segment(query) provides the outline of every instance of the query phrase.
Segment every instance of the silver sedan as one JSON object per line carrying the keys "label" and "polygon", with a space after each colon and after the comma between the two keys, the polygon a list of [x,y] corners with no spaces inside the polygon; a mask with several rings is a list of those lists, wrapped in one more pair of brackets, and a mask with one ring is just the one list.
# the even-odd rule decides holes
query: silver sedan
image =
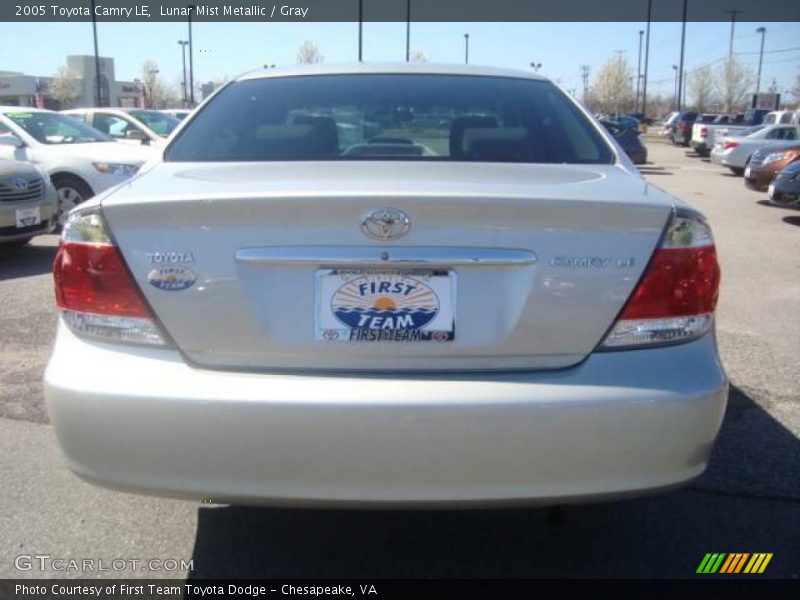
{"label": "silver sedan", "polygon": [[71,213],[53,270],[61,323],[44,382],[50,414],[69,468],[89,482],[139,492],[236,503],[424,504],[502,501],[571,502],[641,493],[685,483],[703,473],[725,409],[728,383],[717,353],[713,322],[720,276],[711,229],[700,213],[644,181],[613,139],[584,109],[545,78],[517,71],[416,65],[272,69],[242,76],[214,95],[170,140],[159,162],[137,177]]}

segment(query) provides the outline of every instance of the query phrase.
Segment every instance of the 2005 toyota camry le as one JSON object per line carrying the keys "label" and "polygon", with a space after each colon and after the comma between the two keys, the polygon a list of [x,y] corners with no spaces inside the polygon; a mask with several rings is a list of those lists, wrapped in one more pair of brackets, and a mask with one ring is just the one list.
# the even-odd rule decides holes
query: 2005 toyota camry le
{"label": "2005 toyota camry le", "polygon": [[701,214],[646,182],[600,125],[556,85],[534,74],[472,67],[364,65],[278,69],[244,75],[223,87],[179,127],[157,160],[124,184],[74,209],[64,228],[53,272],[61,323],[44,382],[52,423],[69,467],[88,481],[124,490],[235,503],[443,504],[512,501],[559,503],[634,494],[677,486],[703,473],[724,412],[728,383],[717,352],[713,322],[720,276],[711,230]]}

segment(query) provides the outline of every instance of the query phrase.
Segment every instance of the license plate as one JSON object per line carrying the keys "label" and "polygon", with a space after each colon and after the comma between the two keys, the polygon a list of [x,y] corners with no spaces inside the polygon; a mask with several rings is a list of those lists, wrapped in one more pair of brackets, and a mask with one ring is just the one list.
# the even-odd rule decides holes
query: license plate
{"label": "license plate", "polygon": [[744,177],[746,178],[750,178],[751,174],[751,168],[749,167],[747,167],[744,172]]}
{"label": "license plate", "polygon": [[455,334],[454,310],[456,275],[452,271],[414,270],[381,270],[321,269],[316,273],[316,340],[331,342],[452,342]]}
{"label": "license plate", "polygon": [[38,225],[41,221],[40,207],[32,207],[28,208],[17,209],[15,214],[16,228],[23,228]]}

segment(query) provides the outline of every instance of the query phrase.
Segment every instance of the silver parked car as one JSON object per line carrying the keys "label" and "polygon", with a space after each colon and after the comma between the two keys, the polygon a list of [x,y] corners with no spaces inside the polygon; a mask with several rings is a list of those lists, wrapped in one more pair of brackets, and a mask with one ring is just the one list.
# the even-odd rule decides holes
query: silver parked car
{"label": "silver parked car", "polygon": [[682,484],[703,473],[725,409],[728,383],[717,352],[713,323],[720,275],[711,232],[702,214],[645,182],[608,133],[556,85],[534,74],[496,69],[415,64],[273,69],[242,76],[211,97],[167,144],[161,162],[70,214],[53,270],[61,325],[44,381],[51,419],[70,469],[91,482],[133,491],[237,503],[334,503],[413,504],[503,501],[565,502],[638,493]]}
{"label": "silver parked car", "polygon": [[24,244],[37,235],[50,232],[55,228],[56,223],[58,202],[55,189],[46,173],[31,163],[0,159],[0,244]]}

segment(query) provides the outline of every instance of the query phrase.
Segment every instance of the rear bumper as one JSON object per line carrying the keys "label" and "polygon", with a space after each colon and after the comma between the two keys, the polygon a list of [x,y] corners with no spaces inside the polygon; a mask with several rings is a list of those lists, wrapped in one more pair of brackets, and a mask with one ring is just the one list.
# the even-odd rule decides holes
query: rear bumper
{"label": "rear bumper", "polygon": [[231,373],[192,369],[173,351],[86,343],[62,327],[45,378],[45,392],[51,419],[68,464],[75,473],[95,483],[125,490],[223,502],[270,504],[294,503],[401,504],[519,501],[548,503],[633,494],[679,484],[702,474],[725,410],[728,383],[718,358],[713,334],[686,345],[649,350],[593,354],[579,366],[555,372],[400,376],[261,374]]}

